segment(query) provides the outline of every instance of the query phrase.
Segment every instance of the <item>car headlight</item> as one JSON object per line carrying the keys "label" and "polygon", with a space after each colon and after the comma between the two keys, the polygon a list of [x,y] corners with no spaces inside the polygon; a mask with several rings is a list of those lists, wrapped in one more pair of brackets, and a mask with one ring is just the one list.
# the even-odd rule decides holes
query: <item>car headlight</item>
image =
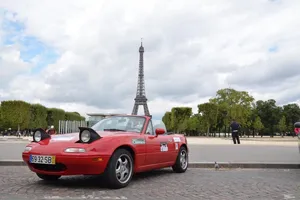
{"label": "car headlight", "polygon": [[36,142],[37,142],[41,141],[42,137],[42,135],[41,131],[37,130],[34,134],[33,137]]}
{"label": "car headlight", "polygon": [[84,130],[81,134],[80,136],[80,140],[83,142],[89,142],[89,141],[91,138],[91,134],[88,130]]}
{"label": "car headlight", "polygon": [[79,142],[82,143],[87,143],[89,144],[101,138],[102,138],[96,131],[91,128],[85,127],[78,127],[80,131],[79,134]]}
{"label": "car headlight", "polygon": [[29,146],[28,146],[26,148],[25,146],[24,152],[28,152],[33,148]]}
{"label": "car headlight", "polygon": [[69,153],[83,153],[87,151],[83,148],[67,148],[67,150],[66,148],[64,152]]}
{"label": "car headlight", "polygon": [[33,134],[33,141],[35,142],[39,142],[47,138],[48,138],[52,137],[43,130],[44,129],[39,128],[38,129],[37,128]]}

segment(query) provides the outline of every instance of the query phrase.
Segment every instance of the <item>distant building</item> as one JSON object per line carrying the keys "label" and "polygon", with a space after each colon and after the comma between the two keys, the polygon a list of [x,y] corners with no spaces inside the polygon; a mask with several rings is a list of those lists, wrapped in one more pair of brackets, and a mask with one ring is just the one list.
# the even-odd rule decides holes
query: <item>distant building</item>
{"label": "distant building", "polygon": [[89,116],[87,122],[88,120],[88,127],[90,127],[97,123],[98,122],[106,117],[110,116],[121,115],[119,114],[111,114],[95,113],[89,113],[91,114],[86,114]]}

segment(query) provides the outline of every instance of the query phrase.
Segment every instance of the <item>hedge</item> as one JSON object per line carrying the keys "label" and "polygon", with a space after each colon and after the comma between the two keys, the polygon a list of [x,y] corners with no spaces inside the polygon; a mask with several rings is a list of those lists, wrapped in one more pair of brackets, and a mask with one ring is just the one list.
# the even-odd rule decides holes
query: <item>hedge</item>
{"label": "hedge", "polygon": [[0,128],[11,128],[16,130],[20,125],[20,129],[24,129],[28,128],[32,129],[37,128],[45,128],[52,125],[57,129],[59,125],[59,120],[63,120],[80,121],[86,119],[77,112],[65,112],[64,110],[56,108],[48,108],[40,104],[30,104],[24,101],[16,100],[12,100],[10,101],[2,101],[0,107]]}
{"label": "hedge", "polygon": [[65,120],[65,111],[61,109],[54,108],[50,108],[49,110],[48,108],[48,112],[47,119],[48,125],[53,125],[57,128],[59,125],[59,120]]}
{"label": "hedge", "polygon": [[18,124],[20,127],[20,129],[24,129],[29,127],[30,117],[30,110],[31,106],[29,103],[22,101],[15,100],[13,101],[2,101],[1,105],[2,121],[4,127],[7,128],[18,129]]}
{"label": "hedge", "polygon": [[65,120],[76,121],[81,121],[83,119],[81,115],[80,117],[80,114],[76,112],[65,112]]}
{"label": "hedge", "polygon": [[0,106],[0,131],[2,126],[3,127],[2,114],[1,107],[1,103]]}
{"label": "hedge", "polygon": [[47,108],[42,105],[38,104],[32,104],[31,107],[31,112],[29,128],[34,129],[39,127],[46,128],[48,124],[46,119],[47,119],[48,112]]}

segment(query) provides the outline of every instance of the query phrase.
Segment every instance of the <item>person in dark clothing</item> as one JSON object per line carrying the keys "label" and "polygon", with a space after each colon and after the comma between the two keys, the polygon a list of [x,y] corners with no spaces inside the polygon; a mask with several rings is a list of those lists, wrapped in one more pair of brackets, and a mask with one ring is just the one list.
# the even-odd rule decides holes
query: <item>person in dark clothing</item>
{"label": "person in dark clothing", "polygon": [[56,134],[56,131],[53,125],[52,125],[48,131],[46,132],[50,135],[52,135]]}
{"label": "person in dark clothing", "polygon": [[240,124],[234,120],[233,120],[230,126],[231,128],[232,133],[232,137],[234,144],[236,144],[236,140],[238,144],[240,144],[239,133]]}

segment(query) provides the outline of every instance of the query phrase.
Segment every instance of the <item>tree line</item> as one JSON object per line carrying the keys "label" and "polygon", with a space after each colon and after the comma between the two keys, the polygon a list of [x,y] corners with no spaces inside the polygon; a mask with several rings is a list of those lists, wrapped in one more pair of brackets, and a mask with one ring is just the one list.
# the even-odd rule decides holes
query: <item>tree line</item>
{"label": "tree line", "polygon": [[52,125],[57,129],[59,125],[59,120],[63,120],[78,121],[85,120],[85,117],[81,116],[78,112],[67,112],[61,109],[55,108],[48,108],[40,104],[31,104],[24,101],[16,100],[12,100],[10,101],[4,101],[0,102],[0,129],[5,130],[10,129],[15,130],[19,129],[22,130],[26,129],[45,128]]}
{"label": "tree line", "polygon": [[198,105],[198,112],[193,115],[191,107],[173,107],[171,111],[167,111],[162,118],[168,131],[173,132],[184,132],[190,136],[204,135],[207,136],[220,136],[222,132],[225,137],[230,133],[230,124],[233,119],[237,120],[241,125],[241,135],[250,136],[260,135],[261,136],[268,135],[272,137],[277,134],[279,134],[283,137],[285,135],[290,135],[295,136],[293,124],[298,121],[300,121],[300,109],[298,105],[293,103],[280,106],[276,105],[276,102],[273,98],[265,101],[261,100],[256,101],[247,91],[240,91],[230,88],[217,90],[215,97],[212,98],[207,102]]}

